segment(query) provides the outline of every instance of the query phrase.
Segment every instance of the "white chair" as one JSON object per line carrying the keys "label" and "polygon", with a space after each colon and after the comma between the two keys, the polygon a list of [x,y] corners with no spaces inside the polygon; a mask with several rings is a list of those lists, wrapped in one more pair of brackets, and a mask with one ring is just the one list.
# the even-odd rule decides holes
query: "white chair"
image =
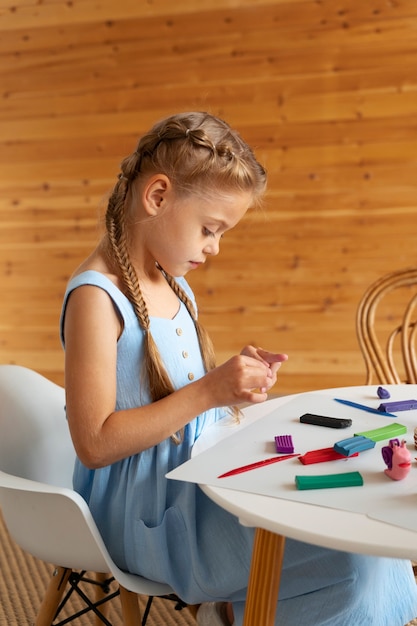
{"label": "white chair", "polygon": [[[167,585],[145,579],[120,570],[109,555],[86,502],[71,486],[72,470],[75,456],[66,420],[63,389],[32,370],[14,365],[0,365],[0,505],[5,523],[10,534],[21,548],[39,559],[57,565],[36,619],[35,626],[51,626],[61,610],[67,583],[77,592],[79,582],[89,580],[85,576],[86,571],[98,573],[97,579],[92,581],[96,592],[99,583],[100,589],[94,601],[84,598],[88,609],[96,614],[98,623],[110,624],[105,615],[104,603],[119,593],[124,626],[139,626],[141,618],[137,594],[150,596],[141,624],[145,624],[153,596],[165,597],[175,602],[178,608],[185,606]],[[113,577],[119,587],[115,593],[109,594],[105,590]]]}

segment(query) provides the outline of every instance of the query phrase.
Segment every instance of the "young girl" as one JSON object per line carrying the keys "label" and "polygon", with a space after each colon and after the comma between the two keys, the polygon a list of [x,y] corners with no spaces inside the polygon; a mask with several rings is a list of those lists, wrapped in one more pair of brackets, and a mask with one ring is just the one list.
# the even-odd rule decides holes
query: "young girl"
{"label": "young girl", "polygon": [[[175,115],[156,124],[121,165],[121,172],[108,202],[105,235],[97,247],[75,272],[66,291],[60,327],[66,354],[66,405],[70,429],[78,457],[74,473],[74,487],[87,501],[113,559],[123,569],[170,585],[187,604],[200,604],[196,622],[203,626],[242,625],[254,530],[242,527],[236,518],[215,505],[195,484],[166,480],[165,474],[190,457],[191,448],[205,427],[226,415],[227,407],[265,401],[285,356],[251,346],[216,368],[211,343],[198,321],[196,303],[184,276],[218,253],[220,240],[261,199],[266,183],[266,173],[242,138],[224,122],[208,114],[195,112]],[[287,540],[276,622],[287,626],[401,626],[417,615],[417,594],[410,563],[342,553]]]}

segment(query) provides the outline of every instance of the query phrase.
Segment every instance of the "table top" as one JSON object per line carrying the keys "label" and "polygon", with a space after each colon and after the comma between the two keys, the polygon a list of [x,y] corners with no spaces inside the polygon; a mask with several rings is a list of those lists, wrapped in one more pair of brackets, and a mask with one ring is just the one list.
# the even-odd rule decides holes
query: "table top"
{"label": "table top", "polygon": [[[224,488],[215,484],[200,484],[201,488],[217,504],[237,516],[242,524],[265,529],[298,540],[335,549],[382,556],[417,559],[417,524],[415,530],[370,517],[365,513],[302,502],[229,488]],[[259,420],[266,419],[271,411],[299,397],[295,395],[276,398],[244,409],[244,419],[237,429],[227,418],[206,429],[194,446],[193,457],[235,435],[238,430],[250,427]],[[414,428],[417,424],[417,411],[398,411],[396,421],[407,426],[406,444],[410,451],[413,465],[409,475],[402,481],[393,481],[383,475],[384,464],[381,457],[381,474],[387,482],[387,491],[391,493],[407,480],[408,497],[414,510],[414,496],[417,520],[417,468],[414,459],[417,455],[413,439]],[[376,395],[377,386],[364,386],[315,391],[308,394],[349,399],[376,407],[381,402]],[[391,400],[412,399],[417,398],[417,385],[384,385],[392,394]],[[307,426],[324,431],[333,431],[332,436],[339,440],[352,435],[340,429],[335,436],[334,430],[315,426]],[[358,417],[358,409],[349,409],[351,417]],[[391,496],[387,496],[387,509],[392,505]],[[327,469],[321,473],[329,473],[329,463],[322,463]],[[346,417],[348,407],[343,407],[345,412],[337,416]],[[330,499],[334,489],[326,489]],[[350,488],[342,490],[347,494]],[[380,444],[387,445],[388,441]]]}

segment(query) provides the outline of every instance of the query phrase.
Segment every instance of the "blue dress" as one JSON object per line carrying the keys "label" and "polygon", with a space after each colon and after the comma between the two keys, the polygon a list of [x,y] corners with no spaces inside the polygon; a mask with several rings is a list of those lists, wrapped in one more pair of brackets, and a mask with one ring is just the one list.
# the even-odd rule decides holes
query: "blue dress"
{"label": "blue dress", "polygon": [[[168,583],[185,602],[192,604],[215,600],[233,601],[236,626],[242,625],[254,530],[240,525],[236,518],[216,505],[195,484],[165,479],[166,473],[189,459],[192,446],[204,428],[225,415],[223,408],[205,412],[186,425],[182,444],[176,445],[170,438],[140,453],[98,470],[89,470],[77,459],[74,471],[74,487],[87,501],[109,551],[120,568],[154,580]],[[276,620],[282,626],[402,626],[417,615],[417,589],[409,562],[339,552],[287,539]],[[130,302],[108,278],[95,271],[87,271],[71,279],[65,295],[61,320],[61,335],[64,343],[63,326],[66,304],[70,293],[80,285],[94,285],[106,291],[123,321],[123,332],[118,342],[117,363],[117,392],[116,409],[126,409],[148,404],[150,400],[147,390],[139,386],[143,346],[143,335]],[[175,387],[179,388],[205,374],[194,324],[182,302],[174,319],[151,318],[151,331]],[[194,297],[184,278],[178,281],[194,302]]]}

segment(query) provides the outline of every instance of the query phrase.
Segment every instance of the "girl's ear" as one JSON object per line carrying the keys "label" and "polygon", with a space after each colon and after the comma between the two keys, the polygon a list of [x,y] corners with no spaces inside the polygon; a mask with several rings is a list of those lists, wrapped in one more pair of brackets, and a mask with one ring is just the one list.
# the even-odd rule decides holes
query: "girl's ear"
{"label": "girl's ear", "polygon": [[152,217],[159,215],[161,211],[165,208],[166,200],[172,189],[171,183],[168,177],[162,174],[157,174],[150,177],[143,190],[142,198],[144,207],[147,214]]}

